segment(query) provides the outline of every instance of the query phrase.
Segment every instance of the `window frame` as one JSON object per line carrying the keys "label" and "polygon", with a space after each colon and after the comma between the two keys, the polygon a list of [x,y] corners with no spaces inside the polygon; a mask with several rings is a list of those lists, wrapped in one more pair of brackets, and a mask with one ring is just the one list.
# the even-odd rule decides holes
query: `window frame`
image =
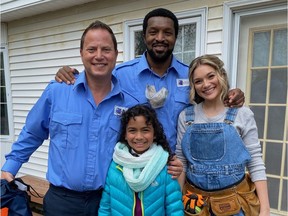
{"label": "window frame", "polygon": [[[179,12],[175,13],[175,14],[178,19],[180,27],[182,25],[193,23],[196,23],[196,50],[195,55],[197,56],[201,55],[205,53],[206,30],[207,22],[206,18],[207,8],[202,8],[194,10],[190,10],[183,12]],[[124,39],[125,37],[124,46],[124,61],[126,61],[136,58],[134,57],[135,49],[134,45],[135,40],[134,36],[136,31],[141,31],[142,29],[143,18],[139,19],[137,19],[125,21],[124,24]]]}
{"label": "window frame", "polygon": [[1,41],[1,51],[3,54],[3,60],[4,68],[3,66],[5,79],[6,97],[7,108],[8,126],[9,131],[8,135],[4,135],[0,134],[0,139],[4,141],[6,140],[10,140],[13,134],[14,134],[12,118],[12,107],[11,88],[10,76],[9,67],[8,46],[7,43],[2,43]]}

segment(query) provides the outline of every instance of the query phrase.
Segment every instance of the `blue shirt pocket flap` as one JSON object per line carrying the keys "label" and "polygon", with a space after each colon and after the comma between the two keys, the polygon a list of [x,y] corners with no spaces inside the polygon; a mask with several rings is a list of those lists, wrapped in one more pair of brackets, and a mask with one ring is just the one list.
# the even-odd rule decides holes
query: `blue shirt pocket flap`
{"label": "blue shirt pocket flap", "polygon": [[109,127],[114,131],[119,133],[120,131],[120,127],[121,121],[119,117],[112,117],[111,119],[110,117],[109,123]]}
{"label": "blue shirt pocket flap", "polygon": [[63,125],[80,124],[82,123],[82,116],[81,114],[71,113],[57,112],[55,113],[54,113],[52,117],[52,121],[59,123]]}
{"label": "blue shirt pocket flap", "polygon": [[182,89],[178,88],[175,95],[175,101],[178,102],[182,103],[189,104],[189,90],[191,89],[184,87],[180,88]]}

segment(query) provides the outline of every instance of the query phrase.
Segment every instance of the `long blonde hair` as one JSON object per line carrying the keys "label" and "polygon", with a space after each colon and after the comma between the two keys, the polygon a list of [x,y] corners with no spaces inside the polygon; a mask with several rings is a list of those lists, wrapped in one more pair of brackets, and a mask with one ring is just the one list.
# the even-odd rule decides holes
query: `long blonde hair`
{"label": "long blonde hair", "polygon": [[208,55],[203,55],[196,58],[190,63],[189,70],[189,82],[191,89],[189,98],[191,103],[199,103],[203,101],[204,99],[198,95],[195,89],[193,81],[193,77],[195,69],[201,65],[207,65],[215,69],[216,73],[217,76],[222,90],[221,91],[220,97],[223,102],[225,97],[226,97],[229,90],[229,84],[227,74],[225,69],[224,68],[224,64],[217,56],[213,55],[210,55],[206,54]]}

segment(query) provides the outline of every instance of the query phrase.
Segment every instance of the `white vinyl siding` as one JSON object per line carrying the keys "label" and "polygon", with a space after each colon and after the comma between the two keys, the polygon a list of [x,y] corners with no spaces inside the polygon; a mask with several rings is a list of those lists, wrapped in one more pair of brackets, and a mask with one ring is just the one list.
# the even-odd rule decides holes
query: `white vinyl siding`
{"label": "white vinyl siding", "polygon": [[214,54],[220,56],[221,56],[222,52],[222,42],[223,18],[223,5],[213,7],[209,8],[208,12],[207,37],[207,54]]}

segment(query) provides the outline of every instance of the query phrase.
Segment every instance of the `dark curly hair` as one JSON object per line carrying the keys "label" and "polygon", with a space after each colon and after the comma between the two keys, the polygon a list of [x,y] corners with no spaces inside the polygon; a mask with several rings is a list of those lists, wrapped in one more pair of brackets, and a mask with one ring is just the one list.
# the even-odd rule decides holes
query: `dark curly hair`
{"label": "dark curly hair", "polygon": [[172,153],[165,135],[164,132],[162,124],[159,121],[156,114],[155,110],[147,105],[137,105],[130,108],[122,114],[121,121],[121,128],[120,137],[119,141],[129,146],[125,138],[127,126],[129,121],[131,118],[135,119],[135,117],[139,116],[143,116],[146,120],[146,124],[151,124],[154,130],[154,137],[155,135],[154,141],[156,144],[162,146],[163,149],[169,153],[169,158],[168,160],[172,159]]}
{"label": "dark curly hair", "polygon": [[158,17],[156,16],[162,17],[166,17],[172,19],[174,23],[175,35],[176,39],[178,35],[179,25],[179,23],[177,18],[174,13],[169,10],[162,8],[158,8],[149,12],[145,17],[143,21],[143,35],[147,34],[146,33],[147,26],[148,24],[148,20],[152,17]]}

